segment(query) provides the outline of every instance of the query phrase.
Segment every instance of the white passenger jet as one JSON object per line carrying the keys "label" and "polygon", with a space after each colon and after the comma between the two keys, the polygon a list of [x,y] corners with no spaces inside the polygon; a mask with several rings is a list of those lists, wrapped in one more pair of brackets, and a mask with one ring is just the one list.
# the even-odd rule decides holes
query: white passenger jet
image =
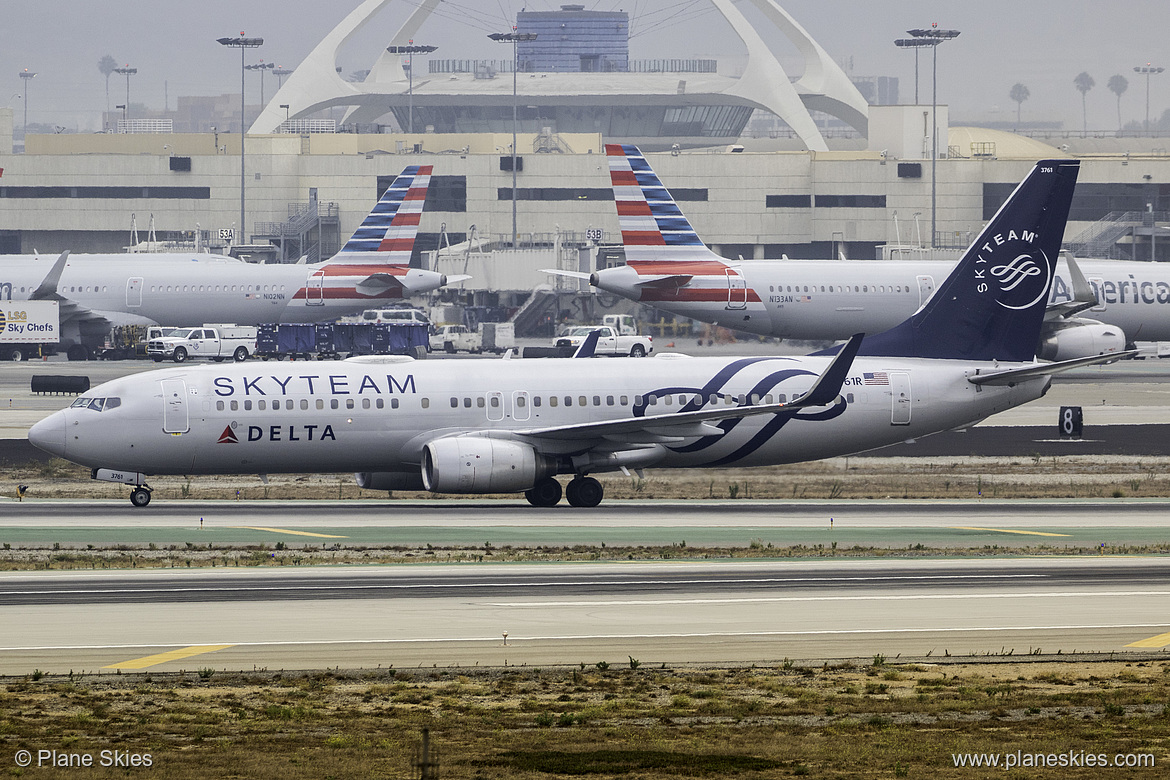
{"label": "white passenger jet", "polygon": [[596,506],[604,494],[595,472],[644,468],[754,466],[842,456],[970,424],[1045,395],[1052,373],[1113,358],[1097,356],[1052,364],[1032,361],[1078,170],[1077,162],[1043,161],[1022,182],[925,306],[897,327],[869,338],[853,337],[836,356],[700,358],[671,354],[635,361],[600,361],[572,358],[416,362],[408,358],[359,357],[332,364],[189,366],[147,372],[104,383],[31,428],[28,439],[41,450],[90,467],[94,478],[133,485],[132,504],[150,503],[149,475],[353,471],[363,488],[469,494],[522,492],[534,506],[554,506],[563,494],[558,474],[572,477],[564,491],[571,506]]}
{"label": "white passenger jet", "polygon": [[[548,272],[587,279],[595,288],[689,318],[755,334],[805,340],[839,340],[857,332],[873,333],[890,328],[916,311],[954,267],[954,262],[914,261],[778,260],[759,261],[727,260],[706,247],[640,151],[635,146],[609,144],[606,149],[627,263],[590,274],[560,271]],[[1102,260],[1061,261],[1050,292],[1049,305],[1036,350],[1042,359],[1057,360],[1121,351],[1136,341],[1170,340],[1170,269],[1156,263]]]}
{"label": "white passenger jet", "polygon": [[433,166],[414,166],[404,169],[337,255],[324,262],[307,265],[247,263],[228,256],[191,253],[61,255],[55,258],[37,255],[0,255],[0,300],[59,300],[62,341],[71,360],[86,358],[115,325],[191,325],[214,321],[247,324],[325,321],[438,288],[448,281],[441,273],[408,267]]}

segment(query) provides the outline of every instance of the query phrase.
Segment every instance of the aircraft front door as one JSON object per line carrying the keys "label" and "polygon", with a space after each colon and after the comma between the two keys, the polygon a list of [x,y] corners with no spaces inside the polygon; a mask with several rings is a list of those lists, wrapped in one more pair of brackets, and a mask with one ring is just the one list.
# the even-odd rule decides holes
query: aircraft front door
{"label": "aircraft front door", "polygon": [[320,269],[311,274],[307,280],[306,299],[306,305],[324,305],[324,269]]}
{"label": "aircraft front door", "polygon": [[130,278],[127,283],[126,294],[126,303],[127,307],[140,307],[142,303],[142,294],[143,278]]}
{"label": "aircraft front door", "polygon": [[928,275],[921,275],[917,277],[920,299],[919,306],[924,305],[933,293],[935,288],[933,277]]}
{"label": "aircraft front door", "polygon": [[189,428],[188,409],[186,396],[187,392],[185,381],[180,379],[168,379],[161,382],[164,409],[163,410],[163,429],[165,433],[178,434],[187,432]]}
{"label": "aircraft front door", "polygon": [[908,373],[900,372],[891,372],[889,376],[891,391],[891,425],[909,425],[911,421],[912,407],[911,387]]}
{"label": "aircraft front door", "polygon": [[728,284],[728,298],[727,309],[732,310],[745,309],[747,306],[747,288],[746,281],[742,275],[735,270],[728,268],[725,272]]}

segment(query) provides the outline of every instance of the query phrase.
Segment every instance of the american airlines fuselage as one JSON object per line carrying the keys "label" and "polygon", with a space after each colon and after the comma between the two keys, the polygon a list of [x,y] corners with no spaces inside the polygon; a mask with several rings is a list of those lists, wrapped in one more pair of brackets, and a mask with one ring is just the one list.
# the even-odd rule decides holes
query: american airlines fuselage
{"label": "american airlines fuselage", "polygon": [[[192,254],[149,254],[71,255],[67,260],[56,289],[60,296],[116,324],[193,324],[228,321],[242,324],[326,321],[392,300],[401,300],[404,288],[398,284],[388,284],[360,293],[357,286],[374,274],[400,274],[405,280],[412,269],[391,266],[332,262],[309,265],[263,265],[247,263],[224,255]],[[26,300],[33,294],[59,258],[54,255],[0,256],[0,300]]]}
{"label": "american airlines fuselage", "polygon": [[[899,323],[919,308],[954,267],[952,262],[924,261],[868,261],[792,260],[724,262],[710,260],[634,262],[595,273],[591,282],[598,288],[680,315],[755,334],[802,340],[837,340],[856,332],[879,332]],[[1163,265],[1132,261],[1077,260],[1099,303],[1081,316],[1123,329],[1128,342],[1170,340],[1170,272]],[[1060,261],[1050,296],[1050,305],[1072,301],[1073,289],[1066,263]]]}

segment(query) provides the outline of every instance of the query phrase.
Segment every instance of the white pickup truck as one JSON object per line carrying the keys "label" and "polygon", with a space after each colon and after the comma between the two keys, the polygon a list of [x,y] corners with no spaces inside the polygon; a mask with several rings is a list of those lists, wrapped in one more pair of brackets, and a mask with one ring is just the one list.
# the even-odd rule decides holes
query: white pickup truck
{"label": "white pickup truck", "polygon": [[223,325],[178,328],[167,331],[160,337],[152,339],[147,343],[147,355],[157,363],[168,358],[180,364],[191,358],[206,358],[220,362],[229,358],[238,362],[246,360],[256,349],[257,327]]}
{"label": "white pickup truck", "polygon": [[572,326],[566,332],[554,339],[554,346],[577,348],[592,331],[599,331],[599,336],[595,351],[595,355],[642,357],[651,354],[653,350],[652,337],[635,335],[620,335],[613,326],[605,325]]}

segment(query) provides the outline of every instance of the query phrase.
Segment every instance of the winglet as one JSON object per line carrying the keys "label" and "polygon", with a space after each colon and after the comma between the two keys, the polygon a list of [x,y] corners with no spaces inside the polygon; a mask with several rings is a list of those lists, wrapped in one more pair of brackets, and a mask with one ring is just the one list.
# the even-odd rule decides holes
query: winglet
{"label": "winglet", "polygon": [[52,299],[59,294],[57,288],[64,268],[67,262],[70,251],[66,249],[58,258],[49,272],[37,288],[30,296],[29,300],[39,300]]}
{"label": "winglet", "polygon": [[859,333],[853,335],[836,355],[828,367],[821,375],[810,390],[788,406],[824,406],[833,403],[841,393],[842,387],[863,340],[864,334]]}
{"label": "winglet", "polygon": [[579,346],[572,356],[574,358],[589,358],[594,357],[601,331],[595,330],[589,333]]}

